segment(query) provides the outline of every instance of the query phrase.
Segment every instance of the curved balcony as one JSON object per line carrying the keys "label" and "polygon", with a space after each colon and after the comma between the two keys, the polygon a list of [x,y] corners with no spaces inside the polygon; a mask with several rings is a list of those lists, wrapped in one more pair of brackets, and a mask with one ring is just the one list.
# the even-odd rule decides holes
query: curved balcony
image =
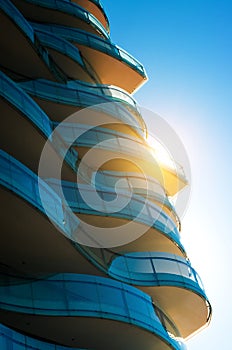
{"label": "curved balcony", "polygon": [[112,262],[109,269],[109,275],[122,281],[139,286],[144,291],[151,295],[158,304],[174,322],[180,333],[181,337],[185,338],[190,336],[199,329],[206,326],[209,322],[211,315],[211,308],[207,298],[200,278],[197,273],[192,267],[189,261],[181,257],[172,254],[153,252],[155,253],[133,253],[116,257]]}
{"label": "curved balcony", "polygon": [[[79,223],[78,219],[73,215],[69,215],[69,213],[63,205],[61,200],[57,195],[44,181],[39,178],[30,170],[14,158],[0,150],[0,187],[2,203],[4,203],[4,207],[0,214],[1,218],[1,225],[3,234],[1,239],[0,254],[5,264],[9,265],[19,271],[24,271],[28,273],[33,272],[47,275],[56,271],[65,271],[96,274],[99,274],[95,267],[86,260],[78,251],[78,246],[73,246],[68,239],[72,239],[72,235],[78,227]],[[46,208],[46,213],[40,198],[41,192],[49,205]],[[47,215],[48,215],[53,224],[48,220]],[[11,243],[17,241],[17,245]],[[39,192],[39,184],[40,186],[40,195]]]}
{"label": "curved balcony", "polygon": [[[13,155],[27,165],[36,172],[38,167],[41,153],[45,143],[50,136],[52,132],[53,125],[48,117],[38,105],[15,83],[3,73],[0,71],[0,90],[1,106],[0,110],[4,120],[1,127],[1,148]],[[78,157],[77,153],[74,149],[70,149],[65,157],[64,168],[64,175],[68,178],[73,178],[73,170],[76,171],[76,165]],[[56,152],[58,152],[59,157],[64,157],[65,145],[61,138],[56,137],[52,142]],[[24,138],[22,141],[22,135],[30,135],[30,137]],[[52,176],[52,169],[48,170],[48,175]]]}
{"label": "curved balcony", "polygon": [[1,300],[0,305],[0,318],[5,324],[28,334],[32,334],[45,340],[73,347],[95,348],[97,343],[98,349],[133,349],[140,350],[155,347],[159,350],[179,350],[184,349],[184,345],[177,341],[169,335],[156,314],[153,304],[149,296],[135,288],[119,282],[104,278],[85,275],[60,274],[45,280],[30,281],[16,285],[12,284],[5,287],[0,287]]}
{"label": "curved balcony", "polygon": [[[150,200],[161,207],[172,219],[172,220],[177,223],[180,231],[181,225],[180,220],[176,212],[174,207],[169,200],[166,194],[164,189],[158,181],[151,177],[147,176],[146,177],[142,174],[137,173],[133,172],[129,173],[124,171],[125,172],[105,171],[98,171],[93,173],[91,183],[95,186],[105,186],[113,188],[117,187],[124,191],[131,191],[136,194],[140,195]],[[119,181],[123,179],[125,181]]]}
{"label": "curved balcony", "polygon": [[99,95],[103,95],[105,96],[113,99],[113,101],[116,101],[124,103],[127,105],[129,110],[133,113],[135,117],[141,125],[141,129],[146,129],[146,126],[144,121],[140,113],[138,104],[137,103],[133,96],[129,94],[124,90],[116,86],[111,85],[97,84],[91,84],[76,80],[77,81],[70,81],[66,84],[71,88],[76,89],[82,89],[90,91],[95,94]]}
{"label": "curved balcony", "polygon": [[14,5],[8,0],[0,1],[0,29],[2,33],[7,33],[7,35],[1,35],[1,56],[0,61],[1,69],[3,70],[14,79],[18,80],[28,78],[26,79],[44,78],[57,81],[65,81],[66,79],[63,73],[55,63],[47,52],[42,46],[35,35],[33,29]]}
{"label": "curved balcony", "polygon": [[36,33],[39,39],[43,46],[47,48],[51,56],[56,63],[62,70],[69,79],[80,79],[89,82],[94,82],[96,79],[95,74],[88,66],[88,70],[83,60],[77,47],[72,44],[66,40],[58,36],[48,32],[41,30],[37,30]]}
{"label": "curved balcony", "polygon": [[94,34],[99,35],[104,38],[108,38],[109,36],[107,31],[98,19],[89,12],[83,8],[72,2],[64,0],[22,0],[12,0],[12,1],[27,19],[38,22],[45,23],[51,23],[63,25],[81,29]]}
{"label": "curved balcony", "polygon": [[[135,172],[139,174],[144,173],[147,177],[151,177],[161,184],[168,196],[173,196],[187,185],[187,180],[181,171],[173,166],[172,170],[168,165],[158,162],[145,141],[127,134],[120,132],[116,130],[99,127],[94,127],[90,128],[88,125],[69,123],[63,123],[56,129],[59,135],[61,134],[66,143],[72,145],[78,152],[80,159],[84,159],[87,167],[91,168],[93,172],[98,171]],[[98,117],[96,111],[88,110],[88,118],[97,121]],[[81,131],[81,136],[75,138],[75,135],[80,135]]]}
{"label": "curved balcony", "polygon": [[[29,94],[30,94],[41,107],[53,120],[60,121],[77,111],[77,108],[82,108],[92,106],[96,109],[98,104],[109,103],[98,107],[102,110],[105,109],[105,113],[109,115],[104,118],[108,120],[111,127],[117,127],[113,124],[115,120],[120,122],[120,129],[125,131],[125,133],[132,133],[131,129],[139,135],[140,137],[146,135],[146,126],[138,110],[136,103],[132,97],[118,88],[102,85],[88,84],[78,81],[71,81],[65,85],[45,80],[39,80],[27,81],[18,84]],[[127,129],[125,124],[128,124]]]}
{"label": "curved balcony", "polygon": [[[108,264],[107,259],[110,261],[115,254],[125,254],[126,252],[147,251],[151,251],[152,247],[156,247],[156,251],[165,251],[182,256],[186,255],[184,248],[181,243],[179,233],[175,223],[170,218],[162,209],[150,201],[146,201],[143,197],[122,191],[114,192],[111,188],[103,187],[97,190],[97,196],[95,189],[89,185],[79,183],[79,184],[63,181],[62,186],[64,197],[71,209],[81,221],[96,227],[94,238],[96,242],[100,241],[101,233],[97,232],[97,228],[102,227],[104,217],[104,226],[109,228],[120,227],[133,221],[133,226],[127,228],[127,236],[124,242],[121,246],[114,246],[110,251],[107,257],[102,259],[102,252],[99,248],[95,249],[83,248],[90,259],[92,258],[93,263],[99,263],[104,272],[108,273]],[[60,188],[59,182],[55,179],[47,179],[46,182],[60,195]],[[80,223],[80,232],[85,232],[85,227]],[[142,236],[139,232],[145,232]],[[111,237],[109,237],[110,243],[112,243]]]}
{"label": "curved balcony", "polygon": [[109,31],[109,22],[106,14],[99,0],[70,0],[68,1],[76,3],[80,6],[84,8],[100,21],[101,23],[107,31],[108,33]]}
{"label": "curved balcony", "polygon": [[125,51],[112,43],[90,33],[78,29],[65,27],[58,25],[48,25],[33,23],[31,24],[35,30],[40,29],[56,34],[71,42],[78,47],[84,59],[89,63],[100,79],[102,84],[115,85],[131,93],[143,84],[147,79],[147,77],[143,66],[138,61]]}

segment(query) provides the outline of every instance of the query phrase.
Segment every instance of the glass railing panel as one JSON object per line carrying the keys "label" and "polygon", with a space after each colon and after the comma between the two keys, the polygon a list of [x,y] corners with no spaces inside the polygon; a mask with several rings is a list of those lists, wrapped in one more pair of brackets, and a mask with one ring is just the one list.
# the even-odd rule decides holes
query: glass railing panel
{"label": "glass railing panel", "polygon": [[104,99],[102,95],[101,97],[92,93],[85,92],[83,91],[79,91],[79,96],[80,102],[83,101],[82,103],[86,106],[96,105],[102,102],[102,103],[108,101],[106,99],[104,102]]}
{"label": "glass railing panel", "polygon": [[[90,94],[79,92],[78,97],[82,101],[79,105],[88,107],[86,106],[92,107],[92,109],[103,113],[107,115],[111,116],[117,120],[116,124],[121,123],[127,125],[140,135],[143,135],[143,130],[139,124],[134,120],[132,115],[126,110],[122,104],[118,103],[102,103],[105,102],[109,102],[109,100],[101,100],[98,96]],[[142,146],[140,148],[145,148],[147,154],[150,154],[145,146],[135,138],[133,139],[128,138],[131,137],[125,133],[121,133],[113,129],[113,125],[111,131],[106,131],[110,129],[102,128],[97,128],[93,126],[92,129],[94,128],[98,131],[97,138],[103,138],[102,134],[108,135],[108,139],[112,140],[112,139],[120,136],[125,139],[128,139],[128,151],[134,153],[134,147],[133,147],[135,143]],[[68,123],[63,122],[59,129],[60,130],[66,130],[69,128],[79,128],[86,129],[86,137],[87,133],[91,132],[90,127],[85,126],[82,124],[77,124],[79,125]],[[110,122],[109,120],[108,124],[114,124],[113,120]],[[79,143],[84,142],[83,136]],[[53,124],[57,127],[58,122]],[[118,147],[121,147],[120,143],[118,143]],[[92,142],[96,142],[96,138]],[[106,135],[105,137],[106,141],[107,139]],[[125,146],[123,143],[123,149]],[[134,142],[133,145],[130,144]],[[137,151],[139,152],[139,147]],[[132,146],[129,148],[130,145]]]}
{"label": "glass railing panel", "polygon": [[138,108],[136,103],[134,99],[128,94],[122,90],[118,89],[115,87],[109,86],[108,88],[104,88],[104,90],[106,94],[110,94],[113,97],[126,102],[137,109]]}
{"label": "glass railing panel", "polygon": [[110,52],[114,52],[115,50],[115,54],[117,52],[112,44],[109,43],[104,41],[105,40],[98,40],[98,38],[93,36],[89,36],[88,41],[89,41],[89,45],[92,47],[94,47],[96,44],[98,47],[98,48],[107,53]]}
{"label": "glass railing panel", "polygon": [[12,182],[11,183],[13,187],[19,189],[21,193],[23,193],[25,197],[33,198],[34,196],[34,179],[29,174],[25,174],[25,171],[19,167],[15,164],[14,169],[14,174],[12,178]]}
{"label": "glass railing panel", "polygon": [[155,313],[153,308],[152,305],[145,300],[141,298],[139,301],[140,302],[139,309],[138,308],[138,297],[131,293],[128,295],[126,295],[126,303],[128,307],[130,317],[133,319],[135,318],[141,322],[147,325],[149,328],[153,326],[154,323],[159,323],[160,321]]}
{"label": "glass railing panel", "polygon": [[89,93],[91,91],[96,94],[110,96],[117,99],[125,102],[129,104],[133,107],[137,109],[138,109],[136,102],[132,96],[122,89],[118,87],[109,85],[102,85],[98,84],[94,85],[93,84],[80,81],[75,80],[77,81],[69,81],[68,84],[70,87],[78,89],[88,89]]}
{"label": "glass railing panel", "polygon": [[[142,195],[147,198],[148,197],[157,201],[162,205],[169,207],[175,214],[175,210],[173,206],[170,202],[166,194],[164,189],[158,181],[153,178],[149,176],[144,176],[138,173],[129,172],[109,171],[103,170],[105,171],[98,171],[93,173],[92,176],[91,183],[97,187],[103,185],[110,187],[115,188],[116,184],[120,189],[128,190],[140,195]],[[119,180],[123,180],[123,182],[118,183]]]}
{"label": "glass railing panel", "polygon": [[121,48],[117,46],[117,48],[122,59],[123,59],[129,63],[130,64],[137,67],[137,68],[141,73],[145,74],[145,71],[141,63],[140,63],[133,57],[131,55]]}
{"label": "glass railing panel", "polygon": [[[187,259],[168,253],[153,252],[145,253],[137,253],[130,253],[116,257],[114,259],[109,269],[109,274],[118,278],[126,279],[139,284],[159,285],[162,281],[168,284],[173,283],[177,285],[182,284],[186,288],[189,279],[189,288],[195,287],[203,295],[205,295],[204,288],[200,281],[200,277],[192,267],[190,263]],[[171,278],[170,275],[174,275]]]}
{"label": "glass railing panel", "polygon": [[103,34],[104,32],[105,37],[108,38],[109,36],[108,32],[101,23],[95,16],[88,12],[87,14],[88,18],[90,21],[90,22],[94,24],[96,28],[100,29]]}
{"label": "glass railing panel", "polygon": [[[146,157],[146,159],[150,160],[154,159],[144,143],[139,139],[118,131],[113,129],[108,129],[101,127],[91,127],[87,125],[81,124],[66,123],[64,122],[59,126],[58,132],[62,134],[66,142],[70,142],[68,129],[72,129],[73,135],[77,134],[77,130],[83,130],[84,134],[80,135],[76,140],[73,145],[77,145],[79,146],[83,145],[87,145],[86,139],[91,140],[91,145],[96,145],[100,149],[106,149],[108,146],[118,152],[122,152],[124,155],[126,152],[135,156]],[[102,108],[104,111],[104,103]],[[58,123],[54,123],[54,125],[58,125]]]}
{"label": "glass railing panel", "polygon": [[[137,117],[134,112],[128,111],[122,101],[120,102],[113,100],[110,93],[106,94],[107,88],[102,89],[100,85],[93,86],[90,84],[86,84],[74,81],[70,81],[67,85],[60,84],[38,79],[34,81],[28,81],[19,83],[19,85],[29,94],[53,101],[59,101],[59,103],[65,103],[84,107],[91,106],[95,106],[101,104],[101,110],[105,109],[105,113],[110,113],[114,117],[126,123],[135,130],[138,134],[143,136],[146,129],[146,127],[141,118]],[[106,103],[104,108],[103,105],[104,102],[119,102],[117,103]]]}
{"label": "glass railing panel", "polygon": [[[178,230],[174,222],[168,217],[166,213],[161,211],[159,207],[150,201],[145,201],[144,198],[136,195],[127,194],[123,192],[117,192],[117,195],[120,196],[120,200],[114,203],[110,202],[115,198],[115,192],[108,188],[101,191],[101,196],[95,194],[95,190],[92,186],[81,184],[76,184],[64,181],[62,183],[62,188],[65,198],[75,213],[84,213],[104,216],[108,215],[113,217],[124,218],[137,221],[159,230],[173,240],[184,250],[182,245],[180,242],[180,238]],[[59,185],[55,179],[49,179],[48,182],[51,187],[57,192],[59,188]],[[89,199],[88,204],[82,196],[82,192],[86,196],[84,197]],[[122,209],[122,203],[126,203],[126,204]],[[103,201],[98,199],[103,198]]]}
{"label": "glass railing panel", "polygon": [[69,56],[79,64],[82,66],[84,66],[79,50],[73,45],[69,42],[61,38],[60,37],[45,31],[39,30],[37,30],[36,33],[38,35],[39,39],[41,42],[45,47],[49,47]]}

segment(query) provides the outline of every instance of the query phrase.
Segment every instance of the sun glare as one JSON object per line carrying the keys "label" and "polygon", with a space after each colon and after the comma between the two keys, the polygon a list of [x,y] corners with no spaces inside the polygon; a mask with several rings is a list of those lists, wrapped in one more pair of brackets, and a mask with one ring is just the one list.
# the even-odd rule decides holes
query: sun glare
{"label": "sun glare", "polygon": [[156,139],[153,136],[149,135],[148,135],[146,140],[149,148],[152,154],[159,164],[163,165],[176,171],[176,164],[173,158],[165,147]]}

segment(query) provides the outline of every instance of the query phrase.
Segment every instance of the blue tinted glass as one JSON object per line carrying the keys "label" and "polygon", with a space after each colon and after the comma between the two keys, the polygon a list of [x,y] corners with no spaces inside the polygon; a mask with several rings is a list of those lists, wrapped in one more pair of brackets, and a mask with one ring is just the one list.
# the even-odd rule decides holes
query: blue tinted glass
{"label": "blue tinted glass", "polygon": [[118,289],[110,286],[102,285],[98,286],[98,292],[100,300],[101,305],[104,310],[105,311],[112,312],[118,314],[122,314],[126,312],[126,307],[123,298],[123,293],[121,289]]}

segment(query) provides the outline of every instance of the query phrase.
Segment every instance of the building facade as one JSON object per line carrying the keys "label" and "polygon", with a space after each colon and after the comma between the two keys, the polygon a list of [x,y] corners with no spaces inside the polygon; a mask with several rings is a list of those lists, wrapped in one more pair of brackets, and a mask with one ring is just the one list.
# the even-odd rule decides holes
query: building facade
{"label": "building facade", "polygon": [[183,174],[157,162],[146,141],[147,131],[145,123],[132,95],[147,79],[143,66],[128,53],[111,42],[108,19],[99,0],[2,0],[0,4],[1,51],[0,60],[1,131],[0,172],[0,186],[2,203],[1,218],[0,350],[29,350],[93,349],[180,350],[185,348],[185,340],[207,325],[211,316],[211,308],[198,274],[191,265],[180,239],[180,222],[170,199],[188,183]]}

